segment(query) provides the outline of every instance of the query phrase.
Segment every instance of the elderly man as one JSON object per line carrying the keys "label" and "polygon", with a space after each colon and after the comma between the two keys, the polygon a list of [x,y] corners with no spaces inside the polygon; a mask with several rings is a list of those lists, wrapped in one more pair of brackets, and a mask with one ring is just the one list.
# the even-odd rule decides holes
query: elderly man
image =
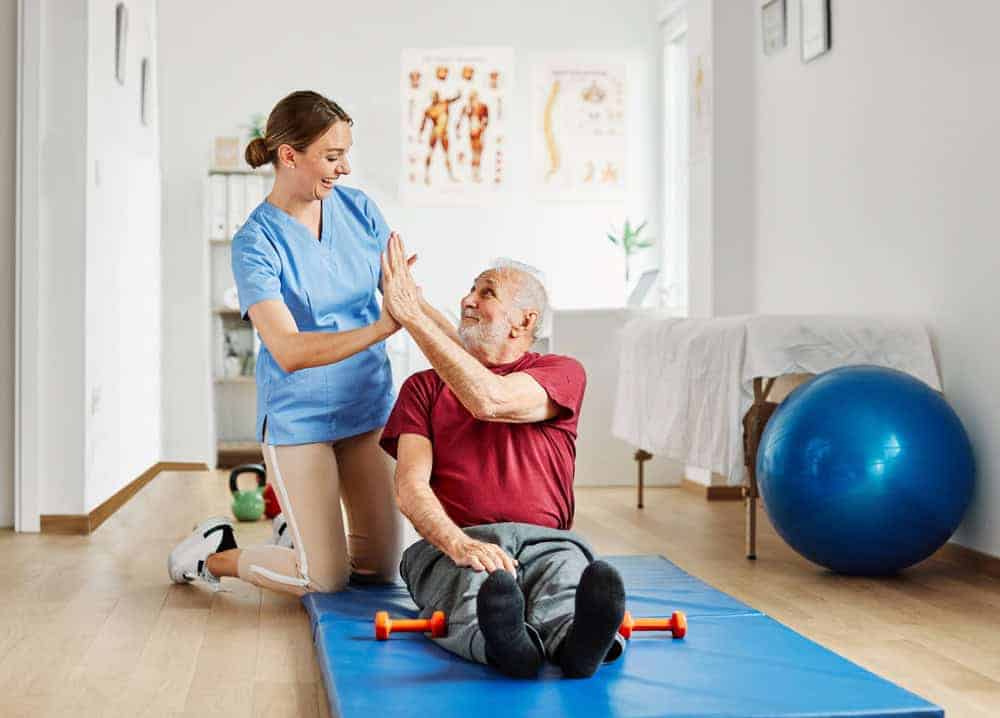
{"label": "elderly man", "polygon": [[457,333],[423,302],[411,275],[400,238],[392,236],[382,265],[385,308],[408,331],[434,367],[407,379],[382,435],[381,446],[398,460],[395,479],[399,506],[424,538],[405,551],[400,571],[423,617],[438,609],[447,612],[448,637],[436,639],[441,646],[468,659],[492,665],[509,676],[536,676],[546,658],[559,665],[567,677],[591,676],[602,662],[620,656],[624,643],[616,631],[624,615],[624,588],[619,574],[607,563],[594,560],[593,552],[581,537],[571,532],[576,428],[585,386],[585,370],[573,358],[529,352],[546,310],[546,291],[524,265],[499,265],[480,274],[461,304],[461,322]]}

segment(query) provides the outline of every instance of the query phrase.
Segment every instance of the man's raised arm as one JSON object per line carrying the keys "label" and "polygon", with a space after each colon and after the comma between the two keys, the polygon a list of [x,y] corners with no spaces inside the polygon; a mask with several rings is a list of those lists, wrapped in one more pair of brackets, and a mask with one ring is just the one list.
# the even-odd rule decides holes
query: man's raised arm
{"label": "man's raised arm", "polygon": [[533,423],[551,419],[559,413],[559,407],[536,380],[526,373],[515,373],[505,376],[494,374],[454,340],[423,310],[421,297],[407,265],[401,241],[394,233],[390,238],[386,254],[382,258],[382,271],[385,301],[391,313],[407,330],[438,374],[468,411],[478,420],[512,423]]}

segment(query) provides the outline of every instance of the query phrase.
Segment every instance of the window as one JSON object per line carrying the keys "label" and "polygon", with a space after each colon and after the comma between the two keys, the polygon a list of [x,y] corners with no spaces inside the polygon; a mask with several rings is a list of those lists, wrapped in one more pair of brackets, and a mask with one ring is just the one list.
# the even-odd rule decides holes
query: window
{"label": "window", "polygon": [[659,306],[677,316],[686,316],[688,311],[688,219],[689,197],[689,93],[687,27],[685,13],[681,11],[673,15],[664,25],[663,40],[664,122],[663,133],[664,163],[663,212],[665,231],[660,247],[660,271]]}

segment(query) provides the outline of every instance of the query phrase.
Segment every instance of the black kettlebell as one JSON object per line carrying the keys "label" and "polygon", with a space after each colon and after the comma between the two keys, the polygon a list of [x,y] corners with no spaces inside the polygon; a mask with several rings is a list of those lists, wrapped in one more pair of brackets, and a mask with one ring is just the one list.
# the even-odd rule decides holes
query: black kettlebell
{"label": "black kettlebell", "polygon": [[[241,521],[256,521],[260,519],[264,511],[263,490],[266,484],[266,472],[264,466],[257,464],[246,464],[235,467],[230,473],[229,482],[230,489],[233,495],[232,510],[235,517]],[[252,490],[239,490],[237,480],[239,475],[244,473],[253,473],[257,475],[258,487]]]}

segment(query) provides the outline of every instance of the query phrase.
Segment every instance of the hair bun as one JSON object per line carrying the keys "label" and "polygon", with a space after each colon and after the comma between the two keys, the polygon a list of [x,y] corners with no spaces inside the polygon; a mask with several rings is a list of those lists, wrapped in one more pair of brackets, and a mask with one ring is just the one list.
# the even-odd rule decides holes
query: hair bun
{"label": "hair bun", "polygon": [[273,161],[272,152],[268,149],[266,141],[262,138],[258,137],[252,140],[247,146],[245,153],[245,160],[253,169],[269,163]]}

